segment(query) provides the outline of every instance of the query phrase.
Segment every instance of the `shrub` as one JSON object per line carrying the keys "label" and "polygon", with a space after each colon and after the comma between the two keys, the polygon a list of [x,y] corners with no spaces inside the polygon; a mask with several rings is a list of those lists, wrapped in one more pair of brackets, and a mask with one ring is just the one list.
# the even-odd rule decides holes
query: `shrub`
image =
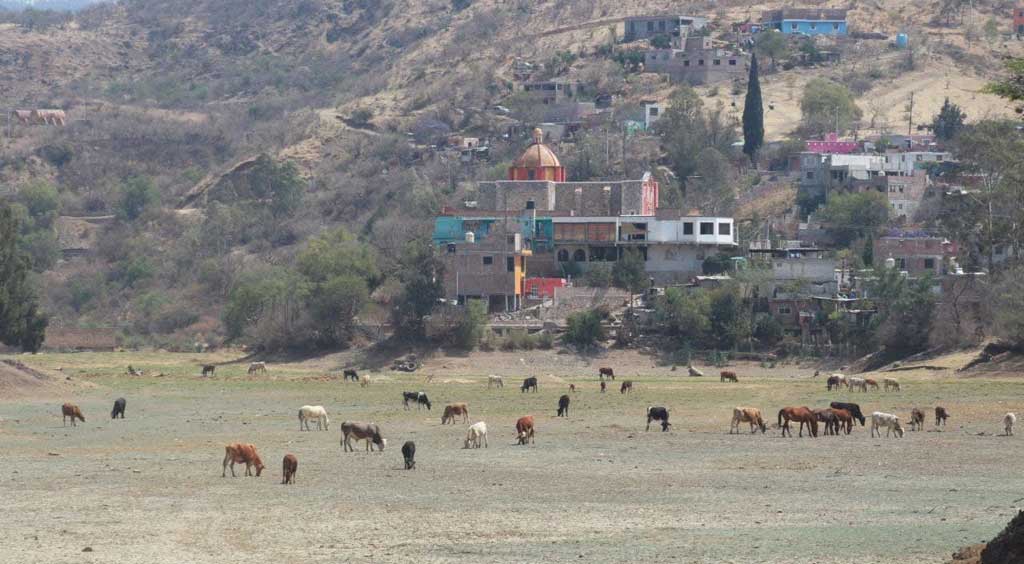
{"label": "shrub", "polygon": [[568,326],[563,337],[564,341],[581,349],[588,349],[605,339],[605,333],[601,323],[603,315],[597,308],[570,314],[567,321]]}
{"label": "shrub", "polygon": [[151,207],[155,206],[159,201],[159,193],[151,179],[140,177],[131,177],[122,184],[120,190],[120,199],[118,205],[118,212],[121,218],[130,221],[135,220]]}

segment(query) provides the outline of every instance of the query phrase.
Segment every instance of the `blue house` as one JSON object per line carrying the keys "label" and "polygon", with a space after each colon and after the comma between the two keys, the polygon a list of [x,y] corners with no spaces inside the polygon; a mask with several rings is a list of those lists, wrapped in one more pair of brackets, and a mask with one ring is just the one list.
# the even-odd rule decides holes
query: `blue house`
{"label": "blue house", "polygon": [[764,12],[762,20],[762,29],[774,29],[786,34],[801,34],[810,36],[819,35],[847,35],[847,9],[806,9],[788,8]]}

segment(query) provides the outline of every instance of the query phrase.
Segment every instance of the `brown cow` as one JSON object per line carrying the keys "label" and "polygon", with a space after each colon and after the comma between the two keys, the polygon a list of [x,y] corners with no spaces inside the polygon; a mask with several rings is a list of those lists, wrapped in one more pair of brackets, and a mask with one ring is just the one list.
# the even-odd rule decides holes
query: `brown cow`
{"label": "brown cow", "polygon": [[738,382],[737,376],[735,372],[729,371],[720,371],[720,382]]}
{"label": "brown cow", "polygon": [[935,408],[935,423],[936,427],[940,426],[945,426],[946,422],[946,419],[948,419],[949,415],[948,411],[943,407],[939,406]]}
{"label": "brown cow", "polygon": [[609,367],[599,367],[599,378],[603,380],[604,376],[607,376],[610,380],[615,380],[615,377],[613,369]]}
{"label": "brown cow", "polygon": [[748,422],[750,425],[751,433],[755,433],[759,427],[763,435],[766,431],[766,427],[760,410],[756,408],[746,407],[735,407],[733,411],[733,416],[730,428],[730,434],[739,433],[739,426],[741,422]]}
{"label": "brown cow", "polygon": [[865,378],[865,382],[866,386],[874,389],[877,390],[879,389],[879,386],[876,380],[868,378]]}
{"label": "brown cow", "polygon": [[[785,407],[778,412],[778,424],[782,429],[782,436],[786,436],[787,432],[791,438],[791,431],[789,427],[790,421],[796,421],[800,423],[799,436],[802,437],[802,433],[805,423],[809,428],[809,436],[818,437],[818,422],[817,417],[813,411],[806,407]],[[785,418],[785,423],[782,422]]]}
{"label": "brown cow", "polygon": [[345,421],[341,423],[342,437],[340,442],[344,452],[354,451],[352,444],[352,439],[359,440],[366,440],[366,451],[372,451],[375,444],[381,452],[385,449],[387,440],[383,438],[378,425],[374,423],[355,422]]}
{"label": "brown cow", "polygon": [[633,384],[631,380],[626,380],[621,383],[620,389],[620,393],[624,394],[633,390]]}
{"label": "brown cow", "polygon": [[245,463],[246,467],[245,476],[252,476],[251,470],[252,466],[256,468],[255,476],[259,477],[264,467],[263,463],[256,450],[254,444],[248,444],[236,443],[225,446],[225,456],[223,462],[222,477],[226,477],[226,472],[229,465],[230,465],[232,476],[236,477],[233,467],[237,463]]}
{"label": "brown cow", "polygon": [[524,445],[528,442],[532,444],[534,443],[534,434],[535,430],[534,425],[534,420],[533,416],[525,416],[518,419],[516,423],[516,428],[518,443],[520,445]]}
{"label": "brown cow", "polygon": [[848,436],[852,430],[854,417],[849,411],[843,409],[831,408],[831,410],[835,415],[838,420],[838,429],[845,429],[845,432]]}
{"label": "brown cow", "polygon": [[912,409],[910,420],[910,430],[913,431],[922,430],[925,423],[925,415],[924,411],[916,407]]}
{"label": "brown cow", "polygon": [[73,427],[76,426],[76,418],[81,420],[82,422],[86,422],[80,409],[77,405],[70,403],[64,403],[62,406],[62,420],[65,427],[69,416]]}
{"label": "brown cow", "polygon": [[606,382],[603,381],[603,379],[600,383],[600,389],[601,393],[605,393],[606,389]]}
{"label": "brown cow", "polygon": [[454,403],[446,406],[441,419],[442,425],[450,421],[453,425],[455,422],[455,416],[462,415],[464,423],[468,422],[468,403]]}
{"label": "brown cow", "polygon": [[293,484],[295,475],[297,470],[297,458],[292,454],[286,454],[283,459],[283,479],[282,484]]}

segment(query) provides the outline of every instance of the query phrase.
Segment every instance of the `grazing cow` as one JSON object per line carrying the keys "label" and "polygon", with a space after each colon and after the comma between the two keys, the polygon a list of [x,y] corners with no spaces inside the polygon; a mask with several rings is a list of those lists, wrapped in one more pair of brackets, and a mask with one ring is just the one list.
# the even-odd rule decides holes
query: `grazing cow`
{"label": "grazing cow", "polygon": [[948,411],[943,407],[939,406],[935,408],[935,424],[937,428],[940,424],[944,427],[946,423],[946,419],[948,419],[949,415]]}
{"label": "grazing cow", "polygon": [[528,443],[535,444],[534,435],[535,433],[534,420],[533,416],[525,416],[518,419],[516,423],[517,440],[519,445],[524,445]]}
{"label": "grazing cow", "polygon": [[111,414],[111,418],[115,419],[119,416],[123,419],[125,415],[126,401],[123,397],[115,400]]}
{"label": "grazing cow", "polygon": [[763,435],[766,431],[766,426],[762,417],[760,410],[756,408],[746,407],[735,407],[733,411],[733,415],[730,427],[730,434],[739,433],[739,427],[741,422],[748,422],[750,426],[751,434],[756,433],[757,428],[761,429]]}
{"label": "grazing cow", "polygon": [[32,119],[32,110],[13,110],[11,113],[13,114],[20,124],[26,125],[30,123]]}
{"label": "grazing cow", "polygon": [[887,427],[887,432],[886,437],[890,436],[890,431],[898,438],[903,438],[904,431],[900,423],[899,419],[896,415],[879,412],[872,412],[872,420],[871,433],[873,438],[876,432],[881,438],[880,427]]}
{"label": "grazing cow", "polygon": [[662,431],[666,432],[671,424],[669,421],[669,413],[666,407],[650,406],[647,409],[647,420],[646,431],[649,431],[651,422],[654,421],[661,421]]}
{"label": "grazing cow", "polygon": [[886,392],[891,391],[901,391],[900,384],[896,379],[892,378],[883,378],[884,389]]}
{"label": "grazing cow", "polygon": [[574,384],[570,384],[569,389],[569,390],[571,393],[575,393],[576,392],[576,388]]}
{"label": "grazing cow", "polygon": [[236,477],[233,467],[237,463],[244,463],[246,466],[245,476],[252,476],[251,468],[255,467],[255,477],[259,477],[264,467],[264,466],[253,444],[248,444],[236,443],[225,446],[225,456],[223,462],[222,477],[226,477],[226,472],[230,463],[232,476]]}
{"label": "grazing cow", "polygon": [[862,378],[856,377],[849,377],[847,381],[848,386],[851,391],[859,389],[863,392],[867,393],[867,385],[866,381]]}
{"label": "grazing cow", "polygon": [[847,377],[840,373],[832,373],[829,378],[830,380],[834,378],[838,383],[837,390],[839,386],[849,386]]}
{"label": "grazing cow", "polygon": [[563,395],[558,399],[557,417],[568,417],[568,414],[570,402],[570,397],[567,395]]}
{"label": "grazing cow", "polygon": [[480,444],[482,439],[485,449],[487,446],[487,427],[485,422],[481,421],[469,426],[464,444],[464,448],[480,448]]}
{"label": "grazing cow", "polygon": [[343,369],[343,381],[347,381],[351,380],[353,382],[359,382],[359,375],[355,369]]}
{"label": "grazing cow", "polygon": [[614,372],[612,368],[608,367],[600,367],[599,370],[599,378],[603,380],[605,376],[612,380],[616,379],[615,378]]}
{"label": "grazing cow", "polygon": [[70,418],[72,426],[76,427],[76,419],[78,419],[85,423],[85,420],[83,414],[77,405],[70,403],[64,403],[62,406],[62,418],[64,426],[66,427],[67,419]]}
{"label": "grazing cow", "polygon": [[833,375],[827,378],[827,390],[830,391],[834,388],[837,390],[841,387],[841,380],[837,376]]}
{"label": "grazing cow", "polygon": [[842,409],[830,408],[835,415],[838,421],[838,426],[837,431],[845,428],[845,432],[848,436],[852,430],[854,417],[852,415],[849,411]]}
{"label": "grazing cow", "polygon": [[293,484],[297,470],[297,464],[298,466],[297,458],[292,454],[286,454],[283,459],[283,475],[282,484]]}
{"label": "grazing cow", "polygon": [[866,386],[876,390],[880,389],[879,388],[879,386],[876,380],[868,378],[865,378],[864,381]]}
{"label": "grazing cow", "polygon": [[537,377],[530,377],[523,380],[521,388],[521,392],[525,392],[531,388],[533,392],[537,392],[538,388]]}
{"label": "grazing cow", "polygon": [[831,408],[811,410],[813,411],[818,422],[824,423],[824,428],[823,435],[839,435],[839,419]]}
{"label": "grazing cow", "polygon": [[501,376],[493,375],[488,375],[488,388],[494,387],[503,388],[503,379]]}
{"label": "grazing cow", "polygon": [[323,406],[316,406],[306,405],[301,407],[298,413],[298,417],[300,424],[300,432],[304,426],[306,431],[310,431],[309,423],[311,420],[316,422],[318,430],[328,430],[329,421],[327,412]]}
{"label": "grazing cow", "polygon": [[633,390],[633,384],[631,380],[626,380],[621,383],[620,389],[620,393],[624,394]]}
{"label": "grazing cow", "polygon": [[251,375],[259,373],[266,373],[267,370],[265,362],[254,362],[249,365],[247,373]]}
{"label": "grazing cow", "polygon": [[361,387],[365,387],[369,385],[371,383],[371,379],[369,375],[368,374],[364,374],[359,377],[359,382]]}
{"label": "grazing cow", "polygon": [[856,418],[860,422],[861,426],[865,425],[866,418],[862,413],[858,404],[842,402],[831,402],[830,407],[834,409],[844,410],[850,413],[852,417]]}
{"label": "grazing cow", "polygon": [[818,437],[818,421],[817,417],[813,411],[806,407],[785,407],[778,412],[778,425],[782,427],[782,436],[785,437],[787,432],[791,438],[791,430],[789,426],[790,421],[796,421],[800,423],[799,434],[798,436],[802,437],[802,432],[805,424],[809,427],[809,436]]}
{"label": "grazing cow", "polygon": [[720,371],[720,382],[738,382],[738,379],[736,373],[731,371]]}
{"label": "grazing cow", "polygon": [[468,403],[454,403],[446,406],[441,420],[442,424],[450,421],[453,424],[455,424],[455,416],[462,415],[464,423],[468,421]]}
{"label": "grazing cow", "polygon": [[56,109],[36,109],[31,111],[30,118],[34,123],[44,125],[57,125],[64,126],[66,122],[66,114],[64,110]]}
{"label": "grazing cow", "polygon": [[352,444],[352,439],[359,440],[366,440],[367,444],[366,450],[372,452],[374,444],[378,447],[379,451],[384,451],[386,444],[386,439],[383,439],[379,428],[375,423],[369,423],[345,421],[341,424],[342,436],[341,444],[343,447],[343,452],[354,451]]}
{"label": "grazing cow", "polygon": [[689,376],[694,377],[702,377],[704,376],[703,372],[697,369],[691,365],[689,365],[688,368],[688,372]]}
{"label": "grazing cow", "polygon": [[910,420],[910,430],[913,431],[923,430],[923,427],[925,423],[925,415],[924,411],[915,407],[916,408],[912,408]]}
{"label": "grazing cow", "polygon": [[216,366],[211,364],[207,364],[202,366],[202,376],[213,376],[215,371]]}
{"label": "grazing cow", "polygon": [[606,382],[603,381],[603,379],[600,383],[600,391],[601,393],[605,393],[606,389]]}
{"label": "grazing cow", "polygon": [[1013,436],[1013,428],[1015,424],[1017,419],[1015,414],[1011,412],[1004,414],[1003,420],[1004,430],[1006,436]]}
{"label": "grazing cow", "polygon": [[403,403],[404,409],[409,409],[409,402],[415,403],[418,409],[424,405],[425,405],[429,411],[431,408],[431,403],[427,396],[427,394],[423,392],[403,392]]}
{"label": "grazing cow", "polygon": [[414,441],[406,441],[401,448],[404,460],[405,468],[407,470],[415,469],[415,451],[416,449]]}

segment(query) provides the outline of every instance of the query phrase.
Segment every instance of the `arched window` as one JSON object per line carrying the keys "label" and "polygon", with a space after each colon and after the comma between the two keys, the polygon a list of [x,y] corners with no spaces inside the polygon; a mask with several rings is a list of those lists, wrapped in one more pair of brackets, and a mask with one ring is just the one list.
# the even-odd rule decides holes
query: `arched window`
{"label": "arched window", "polygon": [[577,249],[573,255],[573,262],[586,262],[586,252],[582,249]]}
{"label": "arched window", "polygon": [[557,254],[557,262],[567,262],[569,259],[569,254],[568,250],[564,249],[560,249]]}

